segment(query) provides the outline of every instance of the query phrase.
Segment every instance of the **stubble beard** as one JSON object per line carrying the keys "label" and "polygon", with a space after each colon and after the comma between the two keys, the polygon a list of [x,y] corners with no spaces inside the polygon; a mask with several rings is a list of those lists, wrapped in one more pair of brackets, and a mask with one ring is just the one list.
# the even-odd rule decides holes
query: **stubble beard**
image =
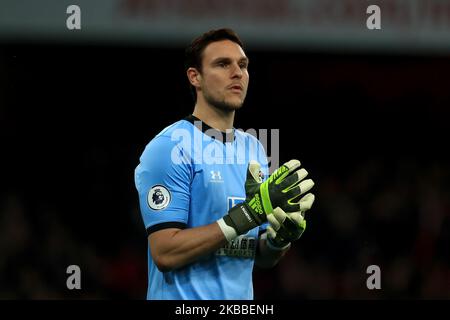
{"label": "stubble beard", "polygon": [[230,112],[238,110],[242,107],[245,99],[245,96],[240,102],[236,103],[231,103],[226,101],[225,97],[221,98],[223,99],[218,99],[206,92],[204,92],[204,97],[207,103],[212,106],[222,111],[226,112]]}

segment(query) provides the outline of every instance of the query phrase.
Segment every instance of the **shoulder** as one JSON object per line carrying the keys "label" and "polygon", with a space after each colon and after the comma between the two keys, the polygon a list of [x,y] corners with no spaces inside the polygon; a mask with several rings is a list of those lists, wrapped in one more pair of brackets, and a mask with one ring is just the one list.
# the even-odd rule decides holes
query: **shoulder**
{"label": "shoulder", "polygon": [[182,119],[168,126],[159,132],[155,137],[155,138],[162,137],[174,138],[174,136],[179,135],[180,130],[181,131],[192,132],[193,128],[193,126],[190,122],[183,119]]}
{"label": "shoulder", "polygon": [[192,133],[192,125],[187,121],[183,120],[179,120],[163,129],[146,145],[143,155],[151,153],[152,154],[161,156],[168,151],[174,150],[173,148],[181,149],[184,147],[180,143],[180,136]]}

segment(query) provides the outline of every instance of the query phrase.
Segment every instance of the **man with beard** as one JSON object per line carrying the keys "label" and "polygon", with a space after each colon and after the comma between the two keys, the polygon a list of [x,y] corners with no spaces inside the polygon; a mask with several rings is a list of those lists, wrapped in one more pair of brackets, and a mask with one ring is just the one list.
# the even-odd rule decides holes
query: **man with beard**
{"label": "man with beard", "polygon": [[292,160],[284,164],[268,178],[268,163],[265,151],[260,142],[253,136],[233,128],[235,111],[242,107],[247,91],[249,80],[248,65],[249,61],[243,49],[243,44],[235,32],[229,29],[211,30],[195,39],[186,50],[186,74],[192,88],[196,103],[192,114],[162,130],[145,148],[135,172],[135,181],[139,196],[141,213],[148,235],[148,261],[149,271],[147,299],[253,299],[252,271],[254,263],[262,267],[273,267],[290,247],[291,241],[298,240],[305,228],[304,212],[312,207],[314,195],[308,192],[314,184],[311,179],[305,179],[307,173],[298,160]]}

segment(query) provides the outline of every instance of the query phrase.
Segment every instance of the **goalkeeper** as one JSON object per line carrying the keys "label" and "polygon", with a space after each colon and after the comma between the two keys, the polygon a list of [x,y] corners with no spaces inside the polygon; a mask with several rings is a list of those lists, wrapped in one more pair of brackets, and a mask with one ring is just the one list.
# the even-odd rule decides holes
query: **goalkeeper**
{"label": "goalkeeper", "polygon": [[207,32],[193,41],[186,51],[186,73],[196,101],[193,114],[169,126],[152,139],[140,157],[140,162],[135,171],[135,183],[138,191],[141,213],[148,236],[148,284],[147,299],[253,299],[252,271],[254,264],[263,267],[273,267],[290,247],[292,241],[297,240],[305,229],[304,212],[311,208],[315,196],[307,192],[315,185],[297,159],[284,164],[269,177],[267,159],[263,146],[255,137],[233,128],[235,111],[241,108],[245,98],[249,81],[248,62],[240,38],[229,28]]}

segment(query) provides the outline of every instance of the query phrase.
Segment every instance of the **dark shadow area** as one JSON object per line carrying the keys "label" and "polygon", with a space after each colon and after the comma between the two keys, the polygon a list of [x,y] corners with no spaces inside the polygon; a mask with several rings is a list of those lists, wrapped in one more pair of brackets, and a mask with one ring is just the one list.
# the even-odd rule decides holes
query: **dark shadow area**
{"label": "dark shadow area", "polygon": [[[336,54],[321,52],[246,51],[250,61],[250,85],[246,105],[236,115],[236,128],[280,129],[280,161],[299,158],[315,181],[316,202],[308,217],[307,231],[274,270],[255,270],[255,298],[314,299],[372,299],[413,298],[419,299],[450,298],[450,211],[448,139],[450,57]],[[0,298],[5,299],[144,299],[147,285],[147,254],[146,233],[140,216],[133,174],[143,148],[160,130],[190,113],[194,108],[183,69],[183,48],[146,48],[142,47],[27,45],[14,44],[0,47],[0,133],[1,151],[0,180]],[[82,269],[82,291],[68,290],[66,268],[74,264]],[[382,290],[368,290],[366,268],[373,263],[381,268]]]}

